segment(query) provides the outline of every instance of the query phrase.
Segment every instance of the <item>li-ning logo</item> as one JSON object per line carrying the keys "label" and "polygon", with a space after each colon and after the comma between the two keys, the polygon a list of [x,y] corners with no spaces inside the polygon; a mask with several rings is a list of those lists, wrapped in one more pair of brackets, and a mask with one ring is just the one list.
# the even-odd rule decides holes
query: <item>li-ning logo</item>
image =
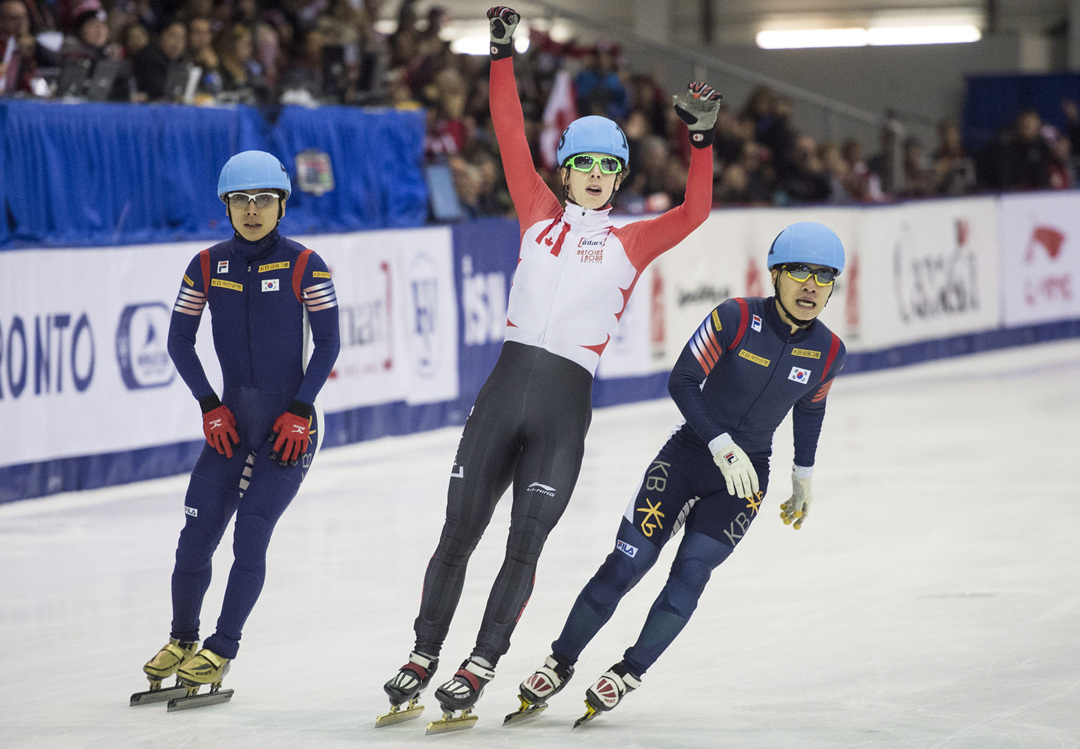
{"label": "li-ning logo", "polygon": [[638,550],[637,547],[631,545],[621,540],[617,540],[616,548],[631,558],[635,557]]}
{"label": "li-ning logo", "polygon": [[532,482],[527,489],[528,492],[538,492],[553,497],[555,496],[555,489],[551,487],[538,482]]}
{"label": "li-ning logo", "polygon": [[197,508],[185,506],[184,509],[185,514],[192,517],[198,517],[198,512]]}

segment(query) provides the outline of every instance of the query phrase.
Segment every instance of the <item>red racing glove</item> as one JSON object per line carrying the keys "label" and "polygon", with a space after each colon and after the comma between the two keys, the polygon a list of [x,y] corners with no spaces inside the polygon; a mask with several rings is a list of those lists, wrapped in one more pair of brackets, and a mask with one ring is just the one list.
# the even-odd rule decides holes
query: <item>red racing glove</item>
{"label": "red racing glove", "polygon": [[236,428],[236,419],[228,407],[222,405],[217,395],[199,398],[200,406],[203,412],[203,430],[208,444],[216,449],[218,453],[230,459],[233,455],[232,443],[239,444],[240,440]]}
{"label": "red racing glove", "polygon": [[301,456],[307,452],[310,442],[310,420],[312,405],[294,400],[287,411],[280,415],[275,421],[268,441],[274,442],[273,449],[269,457],[283,466],[297,464]]}

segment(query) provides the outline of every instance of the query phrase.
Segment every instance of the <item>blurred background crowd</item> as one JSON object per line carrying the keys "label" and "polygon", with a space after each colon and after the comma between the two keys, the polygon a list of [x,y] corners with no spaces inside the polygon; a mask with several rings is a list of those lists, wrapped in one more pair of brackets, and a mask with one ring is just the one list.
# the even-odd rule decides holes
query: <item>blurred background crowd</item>
{"label": "blurred background crowd", "polygon": [[[247,104],[272,110],[283,105],[423,108],[427,115],[426,162],[448,166],[465,217],[513,216],[488,111],[487,57],[454,53],[440,33],[449,18],[439,5],[420,13],[414,0],[399,0],[393,8],[377,0],[0,0],[0,96],[121,102],[166,102],[218,106]],[[716,126],[714,201],[717,206],[869,203],[985,192],[1076,188],[1080,132],[1080,110],[1072,100],[1062,101],[1065,129],[1045,125],[1035,111],[1024,111],[977,154],[965,151],[956,121],[939,122],[936,143],[909,137],[886,116],[878,143],[820,141],[796,128],[792,102],[767,87],[759,87],[743,102],[725,102]],[[539,173],[554,186],[559,181],[551,159],[556,135],[573,117],[598,113],[618,121],[631,141],[629,173],[613,204],[618,212],[638,213],[664,210],[682,201],[689,155],[685,126],[673,114],[670,95],[654,72],[638,71],[616,43],[557,42],[534,28],[527,51],[517,57],[516,67],[528,136]],[[395,19],[390,25],[375,23],[385,15]],[[723,92],[723,80],[708,81]]]}

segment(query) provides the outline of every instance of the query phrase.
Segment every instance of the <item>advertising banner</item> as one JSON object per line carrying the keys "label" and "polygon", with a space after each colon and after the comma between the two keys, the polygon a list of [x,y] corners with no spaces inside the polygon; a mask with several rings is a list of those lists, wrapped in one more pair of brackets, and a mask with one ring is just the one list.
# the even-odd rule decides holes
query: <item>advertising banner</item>
{"label": "advertising banner", "polygon": [[1005,325],[1011,327],[1080,317],[1080,193],[1070,192],[1004,196],[1000,201],[1002,261],[1002,295]]}
{"label": "advertising banner", "polygon": [[[200,409],[173,366],[166,347],[171,311],[187,264],[206,244],[189,243],[88,250],[41,250],[0,252],[0,276],[4,287],[0,299],[0,424],[21,425],[18,438],[9,440],[0,456],[0,465],[13,465],[52,458],[116,451],[201,438]],[[220,389],[220,377],[205,314],[196,346],[211,384]]]}
{"label": "advertising banner", "polygon": [[299,239],[320,254],[329,266],[337,293],[341,331],[341,349],[333,372],[318,398],[327,413],[394,401],[422,404],[455,399],[458,393],[458,353],[457,306],[453,282],[451,236],[448,228],[433,228],[404,231],[381,231],[322,236]]}
{"label": "advertising banner", "polygon": [[860,326],[867,345],[876,349],[994,328],[1000,324],[999,280],[1000,276],[998,216],[993,198],[910,203],[863,212],[860,216],[859,242],[862,247],[859,277],[863,292]]}

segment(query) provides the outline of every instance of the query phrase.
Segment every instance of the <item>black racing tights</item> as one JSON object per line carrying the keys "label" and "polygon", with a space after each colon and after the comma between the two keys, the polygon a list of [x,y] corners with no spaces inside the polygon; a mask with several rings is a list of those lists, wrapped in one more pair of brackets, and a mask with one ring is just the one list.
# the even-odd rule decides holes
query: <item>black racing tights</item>
{"label": "black racing tights", "polygon": [[472,656],[485,658],[493,667],[509,647],[511,634],[530,596],[539,555],[548,536],[564,512],[578,478],[591,416],[592,375],[579,365],[537,347],[507,341],[492,372],[480,392],[464,427],[449,485],[446,519],[437,548],[427,567],[420,610],[414,624],[417,651],[434,657],[439,654],[462,592],[468,560],[490,521],[496,505],[508,486],[513,483],[511,523],[504,561],[492,588]]}

